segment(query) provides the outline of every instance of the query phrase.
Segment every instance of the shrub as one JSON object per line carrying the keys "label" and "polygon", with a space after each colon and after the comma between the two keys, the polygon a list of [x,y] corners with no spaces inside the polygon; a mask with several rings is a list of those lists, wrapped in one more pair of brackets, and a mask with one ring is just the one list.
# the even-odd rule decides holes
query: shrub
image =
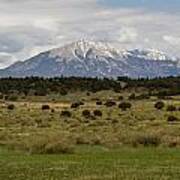
{"label": "shrub", "polygon": [[80,101],[78,102],[80,106],[83,106],[84,104],[84,102]]}
{"label": "shrub", "polygon": [[16,95],[10,95],[7,100],[12,101],[17,101],[18,100],[18,96]]}
{"label": "shrub", "polygon": [[83,110],[82,113],[83,116],[87,118],[91,116],[91,112],[88,110]]}
{"label": "shrub", "polygon": [[119,96],[118,99],[118,100],[122,101],[120,100],[124,100],[124,97],[123,96]]}
{"label": "shrub", "polygon": [[150,99],[150,95],[146,94],[142,94],[138,96],[136,96],[136,98],[137,100]]}
{"label": "shrub", "polygon": [[176,111],[176,107],[172,105],[170,105],[167,107],[167,111],[172,111],[170,112],[175,111]]}
{"label": "shrub", "polygon": [[169,117],[168,115],[167,121],[169,122],[173,122],[178,121],[178,118],[172,115],[170,115]]}
{"label": "shrub", "polygon": [[159,110],[163,109],[165,105],[164,102],[160,101],[159,101],[155,103],[154,107]]}
{"label": "shrub", "polygon": [[67,95],[68,93],[66,89],[62,88],[61,90],[60,88],[60,94],[63,96]]}
{"label": "shrub", "polygon": [[15,105],[13,104],[9,104],[7,108],[9,110],[14,110],[15,109]]}
{"label": "shrub", "polygon": [[84,103],[80,101],[78,102],[76,102],[71,104],[71,108],[77,108],[82,105],[84,105]]}
{"label": "shrub", "polygon": [[131,103],[127,102],[123,102],[119,104],[119,108],[124,111],[126,111],[126,110],[131,108],[132,107]]}
{"label": "shrub", "polygon": [[6,95],[4,97],[5,100],[8,100],[8,97],[10,96]]}
{"label": "shrub", "polygon": [[135,100],[136,98],[136,97],[135,93],[132,93],[129,97],[128,99],[131,100]]}
{"label": "shrub", "polygon": [[146,134],[145,135],[141,135],[136,137],[134,143],[133,141],[133,145],[137,145],[150,146],[156,146],[160,145],[161,141],[161,140],[158,136]]}
{"label": "shrub", "polygon": [[61,116],[67,117],[71,117],[71,115],[72,115],[70,111],[62,111],[61,114]]}
{"label": "shrub", "polygon": [[89,96],[91,95],[90,92],[87,92],[86,95]]}
{"label": "shrub", "polygon": [[99,110],[94,110],[93,112],[94,116],[98,116],[101,117],[102,116],[102,112]]}
{"label": "shrub", "polygon": [[48,105],[42,105],[42,110],[49,110],[50,108],[50,106]]}
{"label": "shrub", "polygon": [[2,94],[0,94],[0,99],[3,99],[4,97],[4,95]]}
{"label": "shrub", "polygon": [[108,100],[104,105],[107,107],[111,107],[116,106],[116,102],[112,101],[113,100]]}
{"label": "shrub", "polygon": [[97,100],[96,105],[102,105],[102,101],[98,101]]}
{"label": "shrub", "polygon": [[77,103],[72,103],[71,106],[71,108],[78,108],[80,105]]}

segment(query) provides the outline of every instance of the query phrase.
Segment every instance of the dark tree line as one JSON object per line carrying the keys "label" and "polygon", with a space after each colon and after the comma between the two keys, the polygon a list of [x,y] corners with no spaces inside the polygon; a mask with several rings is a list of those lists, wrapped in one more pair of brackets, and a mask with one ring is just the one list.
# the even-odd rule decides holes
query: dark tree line
{"label": "dark tree line", "polygon": [[[45,78],[37,77],[15,78],[10,77],[8,78],[0,78],[0,93],[3,94],[12,94],[12,93],[28,95],[28,94],[39,95],[46,95],[50,93],[59,93],[65,95],[70,92],[83,91],[93,92],[92,93],[103,90],[113,90],[116,92],[122,91],[120,90],[125,89],[137,88],[142,87],[147,89],[149,93],[165,96],[168,95],[175,95],[180,94],[180,77],[157,78],[155,79],[132,79],[125,77],[120,77],[116,79],[111,79],[103,78],[105,79],[92,78],[66,77]],[[122,86],[123,83],[126,86]]]}

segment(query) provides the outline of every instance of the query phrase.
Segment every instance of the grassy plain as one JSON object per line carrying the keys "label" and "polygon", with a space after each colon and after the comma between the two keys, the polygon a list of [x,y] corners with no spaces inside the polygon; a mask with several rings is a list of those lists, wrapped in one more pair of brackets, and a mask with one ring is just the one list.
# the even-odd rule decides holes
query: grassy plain
{"label": "grassy plain", "polygon": [[[151,97],[150,99],[134,100],[128,100],[129,93],[120,94],[109,91],[104,91],[88,95],[84,93],[69,94],[65,96],[61,96],[53,95],[45,97],[38,97],[30,96],[15,102],[1,101],[0,106],[0,179],[5,180],[13,179],[22,180],[31,180],[81,179],[85,180],[138,179],[180,179],[180,118],[180,112],[178,109],[180,106],[180,97],[177,96],[167,100],[163,100],[165,107],[161,110],[154,109],[154,104],[158,101],[156,97]],[[123,101],[127,101],[132,104],[131,110],[123,111],[117,105]],[[107,107],[103,104],[109,99],[116,102],[116,106],[111,107]],[[81,101],[85,104],[77,108],[71,108],[71,103],[77,101]],[[177,107],[176,111],[170,112],[166,109],[169,104]],[[91,116],[86,117],[81,114],[85,110],[90,110]],[[167,120],[169,116],[177,117],[177,121],[169,122]],[[96,116],[93,114],[94,110],[98,110],[102,112],[102,116]],[[61,115],[62,111],[67,111],[71,113],[70,117]],[[9,104],[15,104],[15,109],[11,110],[7,109]],[[50,110],[41,110],[44,104],[49,105]],[[98,100],[102,101],[102,105],[95,105]],[[119,100],[120,95],[124,97],[124,100]]]}

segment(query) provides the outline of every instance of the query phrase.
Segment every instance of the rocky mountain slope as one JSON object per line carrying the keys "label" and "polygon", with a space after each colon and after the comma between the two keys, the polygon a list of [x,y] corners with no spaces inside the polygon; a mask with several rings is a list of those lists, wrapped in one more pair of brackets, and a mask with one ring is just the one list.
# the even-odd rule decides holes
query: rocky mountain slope
{"label": "rocky mountain slope", "polygon": [[177,59],[169,57],[163,53],[159,51],[155,50],[141,50],[137,49],[133,50],[122,50],[116,49],[105,43],[81,40],[62,47],[45,52],[42,53],[23,62],[18,62],[5,69],[0,70],[0,76],[3,77],[11,76],[15,77],[34,76],[52,77],[57,76],[66,76],[99,77],[107,77],[128,76],[133,78],[142,77],[156,77],[175,76],[180,75],[180,61]]}

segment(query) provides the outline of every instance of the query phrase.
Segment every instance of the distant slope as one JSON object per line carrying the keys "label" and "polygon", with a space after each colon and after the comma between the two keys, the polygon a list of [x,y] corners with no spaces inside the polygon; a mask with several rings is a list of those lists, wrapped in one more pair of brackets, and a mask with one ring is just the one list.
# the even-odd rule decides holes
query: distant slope
{"label": "distant slope", "polygon": [[0,77],[4,77],[11,76],[15,77],[34,76],[52,77],[57,76],[61,76],[94,77],[107,77],[128,76],[133,78],[142,77],[151,77],[149,78],[158,77],[175,76],[180,75],[180,66],[178,65],[179,61],[177,59],[171,58],[167,56],[163,53],[156,50],[119,50],[112,47],[104,43],[81,40],[80,41],[69,44],[63,47],[51,50],[40,54],[23,62],[19,62],[14,64],[7,68],[0,71]]}

